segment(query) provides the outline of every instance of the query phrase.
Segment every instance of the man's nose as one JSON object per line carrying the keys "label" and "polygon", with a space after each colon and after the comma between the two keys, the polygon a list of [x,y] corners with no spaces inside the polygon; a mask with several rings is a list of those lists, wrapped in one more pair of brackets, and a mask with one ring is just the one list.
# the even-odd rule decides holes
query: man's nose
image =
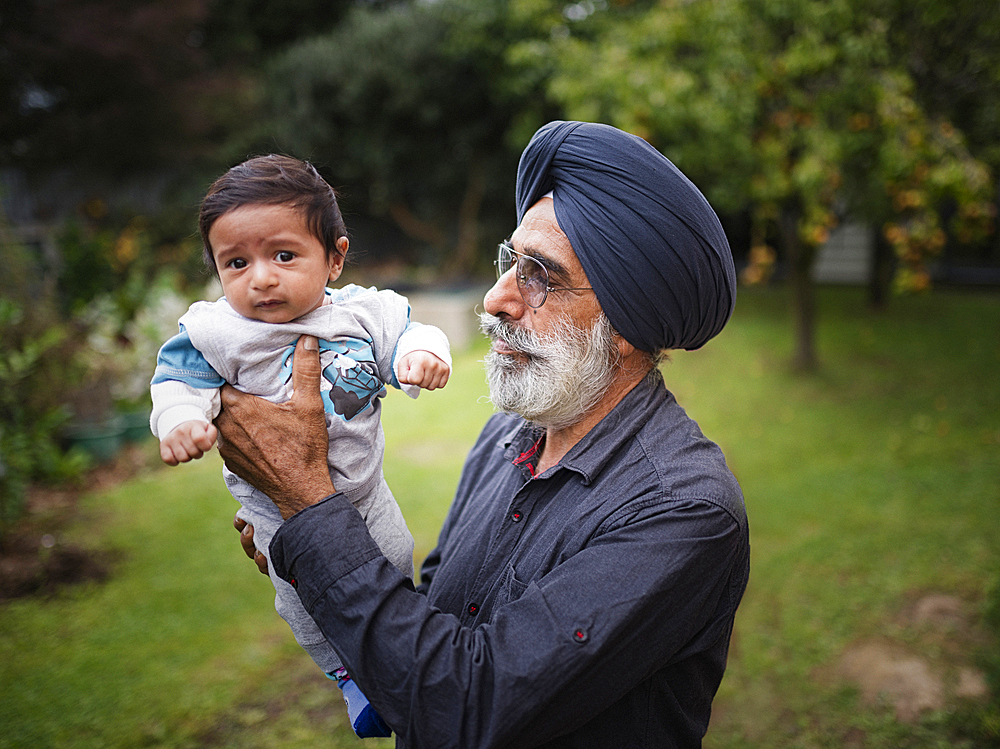
{"label": "man's nose", "polygon": [[516,265],[501,276],[487,293],[484,298],[484,308],[487,313],[498,317],[502,312],[512,319],[518,319],[524,314],[527,308],[520,294],[516,280]]}

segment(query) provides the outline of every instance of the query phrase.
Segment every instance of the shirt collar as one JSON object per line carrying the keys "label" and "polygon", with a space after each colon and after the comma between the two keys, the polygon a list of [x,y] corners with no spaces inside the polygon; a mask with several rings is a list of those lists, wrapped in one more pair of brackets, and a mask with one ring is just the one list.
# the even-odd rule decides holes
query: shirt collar
{"label": "shirt collar", "polygon": [[[651,415],[670,395],[664,385],[662,376],[658,369],[654,369],[616,405],[614,409],[582,438],[559,462],[559,466],[581,474],[585,486],[593,481],[616,451],[624,444],[632,439],[648,420]],[[524,456],[531,454],[533,464],[534,453],[545,431],[521,418],[517,418],[512,428],[503,435],[498,445],[509,462],[518,465],[524,462]]]}

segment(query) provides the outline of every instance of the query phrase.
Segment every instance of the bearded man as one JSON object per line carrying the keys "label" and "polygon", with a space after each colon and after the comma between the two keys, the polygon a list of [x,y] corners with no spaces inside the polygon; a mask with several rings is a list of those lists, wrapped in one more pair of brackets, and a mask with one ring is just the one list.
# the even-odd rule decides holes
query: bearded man
{"label": "bearded man", "polygon": [[[485,297],[482,327],[493,343],[486,363],[491,397],[497,409],[470,453],[436,548],[424,562],[417,589],[380,554],[357,511],[333,488],[326,467],[327,444],[317,386],[319,367],[312,340],[301,341],[295,356],[293,400],[279,407],[230,390],[223,395],[220,450],[230,468],[273,497],[286,520],[269,549],[277,572],[291,583],[402,747],[700,747],[725,666],[734,617],[750,573],[748,530],[742,494],[718,447],[706,438],[666,389],[657,365],[665,350],[699,348],[720,331],[734,310],[736,280],[731,253],[718,219],[702,195],[671,162],[642,140],[606,125],[556,121],[538,130],[522,156],[517,179],[518,226],[497,252],[498,281]],[[252,529],[246,527],[240,539],[252,557]]]}

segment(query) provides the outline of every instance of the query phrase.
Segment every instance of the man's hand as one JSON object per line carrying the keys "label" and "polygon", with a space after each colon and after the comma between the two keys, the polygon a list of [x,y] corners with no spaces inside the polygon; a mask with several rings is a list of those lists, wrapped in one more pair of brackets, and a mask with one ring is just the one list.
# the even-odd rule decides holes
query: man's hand
{"label": "man's hand", "polygon": [[328,436],[320,389],[321,370],[317,340],[311,336],[302,336],[296,346],[292,372],[293,396],[288,402],[277,404],[243,393],[228,385],[223,386],[221,393],[222,411],[216,419],[219,450],[228,468],[270,497],[285,519],[335,492],[327,464]]}
{"label": "man's hand", "polygon": [[268,565],[266,556],[258,550],[253,542],[254,530],[253,526],[237,516],[234,519],[234,527],[241,533],[240,540],[241,546],[248,557],[253,560],[262,574],[268,575]]}

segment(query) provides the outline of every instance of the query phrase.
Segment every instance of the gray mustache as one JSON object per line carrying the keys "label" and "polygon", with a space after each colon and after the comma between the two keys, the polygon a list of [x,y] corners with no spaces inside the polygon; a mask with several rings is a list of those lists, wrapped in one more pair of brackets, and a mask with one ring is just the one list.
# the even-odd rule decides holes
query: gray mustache
{"label": "gray mustache", "polygon": [[512,349],[529,356],[544,356],[544,348],[532,332],[519,327],[483,311],[480,315],[480,325],[482,332],[493,340],[499,340]]}

